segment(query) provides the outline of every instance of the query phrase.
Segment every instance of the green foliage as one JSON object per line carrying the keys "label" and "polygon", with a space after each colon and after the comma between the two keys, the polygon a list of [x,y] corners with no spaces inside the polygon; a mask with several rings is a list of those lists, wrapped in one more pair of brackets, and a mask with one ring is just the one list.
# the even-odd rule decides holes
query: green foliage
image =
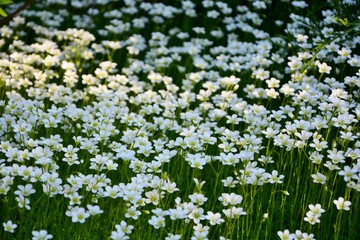
{"label": "green foliage", "polygon": [[[0,5],[5,5],[13,3],[13,1],[11,0],[0,0]],[[0,8],[0,14],[2,17],[6,17],[7,15],[7,14],[2,8],[1,6]]]}

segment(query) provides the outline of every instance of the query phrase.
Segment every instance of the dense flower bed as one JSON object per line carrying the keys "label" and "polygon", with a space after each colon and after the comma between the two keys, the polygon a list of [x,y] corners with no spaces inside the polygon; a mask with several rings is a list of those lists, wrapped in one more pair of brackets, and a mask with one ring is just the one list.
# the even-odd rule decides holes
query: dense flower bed
{"label": "dense flower bed", "polygon": [[[359,239],[360,144],[359,123],[360,49],[359,22],[353,1],[339,1],[309,4],[304,1],[137,1],[86,0],[80,1],[49,0],[36,2],[0,29],[0,204],[1,239],[194,239]],[[14,4],[5,9],[10,12],[20,5]]]}

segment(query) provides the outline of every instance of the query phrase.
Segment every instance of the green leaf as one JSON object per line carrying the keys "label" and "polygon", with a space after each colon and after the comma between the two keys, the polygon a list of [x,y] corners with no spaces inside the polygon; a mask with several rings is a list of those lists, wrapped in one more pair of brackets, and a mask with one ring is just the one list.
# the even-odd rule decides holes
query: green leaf
{"label": "green leaf", "polygon": [[349,27],[349,20],[346,18],[342,18],[344,19],[337,17],[334,18],[334,19],[341,24],[347,27],[348,25]]}
{"label": "green leaf", "polygon": [[10,4],[14,2],[11,0],[0,0],[0,5],[6,4]]}
{"label": "green leaf", "polygon": [[5,11],[1,8],[0,9],[0,14],[2,17],[6,17],[7,15]]}

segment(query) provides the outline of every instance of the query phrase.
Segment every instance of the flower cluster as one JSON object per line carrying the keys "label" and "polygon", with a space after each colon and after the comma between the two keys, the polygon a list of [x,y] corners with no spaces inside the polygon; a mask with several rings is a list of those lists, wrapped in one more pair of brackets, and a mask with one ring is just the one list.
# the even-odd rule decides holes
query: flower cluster
{"label": "flower cluster", "polygon": [[[0,198],[4,204],[0,207],[5,237],[14,236],[38,239],[56,238],[64,232],[70,236],[78,236],[83,232],[88,237],[96,231],[113,239],[152,239],[212,239],[257,238],[262,235],[287,239],[314,239],[315,233],[306,233],[293,227],[301,220],[313,225],[319,223],[322,212],[334,217],[336,209],[350,211],[351,202],[358,202],[360,187],[359,95],[360,75],[359,37],[353,34],[356,28],[347,29],[334,19],[336,12],[330,2],[315,21],[295,13],[304,11],[310,6],[304,1],[281,2],[281,7],[292,9],[289,15],[271,23],[266,17],[276,4],[266,1],[254,1],[241,5],[218,1],[116,1],[112,0],[82,1],[51,0],[27,8],[8,25],[0,28]],[[277,226],[289,224],[294,232],[269,229],[270,222]],[[334,231],[331,223],[326,223],[329,234]],[[26,224],[27,230],[18,229]]]}
{"label": "flower cluster", "polygon": [[310,204],[309,207],[310,210],[306,213],[306,218],[305,216],[304,220],[312,225],[317,224],[315,223],[320,223],[320,219],[319,219],[321,216],[325,211],[321,206],[320,204],[315,204],[317,205]]}
{"label": "flower cluster", "polygon": [[282,240],[298,240],[296,239],[303,240],[315,240],[314,235],[315,234],[309,234],[305,232],[299,231],[301,230],[296,230],[295,233],[289,233],[291,232],[287,229],[283,231],[278,231],[277,233],[278,237]]}

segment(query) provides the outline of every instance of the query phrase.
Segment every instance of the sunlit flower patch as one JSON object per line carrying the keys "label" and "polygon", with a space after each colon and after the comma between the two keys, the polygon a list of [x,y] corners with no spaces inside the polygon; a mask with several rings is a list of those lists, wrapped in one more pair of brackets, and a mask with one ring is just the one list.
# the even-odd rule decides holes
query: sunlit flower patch
{"label": "sunlit flower patch", "polygon": [[[359,239],[360,143],[359,125],[360,113],[359,97],[360,75],[360,13],[355,6],[356,1],[329,1],[322,3],[307,1],[144,1],[118,0],[77,1],[50,0],[36,1],[7,23],[0,26],[0,204],[0,239]],[[14,3],[3,8],[8,12],[15,12],[23,3]]]}

